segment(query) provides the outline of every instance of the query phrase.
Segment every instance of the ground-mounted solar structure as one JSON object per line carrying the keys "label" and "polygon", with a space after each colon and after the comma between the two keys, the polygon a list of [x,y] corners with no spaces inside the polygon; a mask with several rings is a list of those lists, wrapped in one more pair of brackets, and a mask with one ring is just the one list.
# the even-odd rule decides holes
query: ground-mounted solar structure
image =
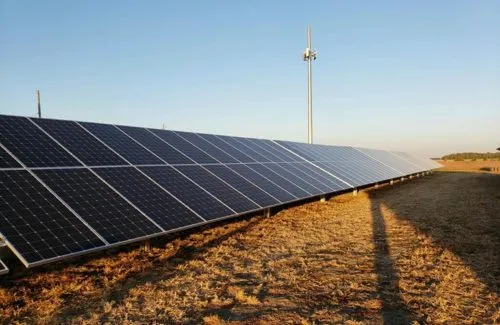
{"label": "ground-mounted solar structure", "polygon": [[[32,267],[107,248],[118,246],[217,221],[269,209],[296,201],[329,195],[426,172],[440,166],[436,163],[404,153],[344,146],[316,145],[284,141],[278,141],[82,122],[0,115],[0,237],[26,267]],[[8,270],[2,262],[2,270]]]}

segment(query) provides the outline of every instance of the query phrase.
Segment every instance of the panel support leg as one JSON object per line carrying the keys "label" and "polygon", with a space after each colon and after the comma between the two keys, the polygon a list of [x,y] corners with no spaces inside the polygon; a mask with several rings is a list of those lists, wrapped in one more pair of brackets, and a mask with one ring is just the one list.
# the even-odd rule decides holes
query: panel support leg
{"label": "panel support leg", "polygon": [[148,252],[150,251],[151,247],[151,243],[149,239],[143,242],[141,246],[143,251]]}
{"label": "panel support leg", "polygon": [[325,203],[326,201],[326,196],[324,195],[323,194],[320,198],[320,202]]}
{"label": "panel support leg", "polygon": [[374,188],[376,188],[376,190],[379,186],[379,184],[377,183],[375,183]]}
{"label": "panel support leg", "polygon": [[390,185],[394,185],[394,181],[392,178],[390,181]]}
{"label": "panel support leg", "polygon": [[272,209],[268,208],[264,210],[264,217],[268,218],[271,217],[271,210]]}
{"label": "panel support leg", "polygon": [[403,177],[401,177],[400,181],[403,182],[405,181],[405,178]]}
{"label": "panel support leg", "polygon": [[358,192],[359,191],[355,188],[353,191],[353,196],[357,196]]}

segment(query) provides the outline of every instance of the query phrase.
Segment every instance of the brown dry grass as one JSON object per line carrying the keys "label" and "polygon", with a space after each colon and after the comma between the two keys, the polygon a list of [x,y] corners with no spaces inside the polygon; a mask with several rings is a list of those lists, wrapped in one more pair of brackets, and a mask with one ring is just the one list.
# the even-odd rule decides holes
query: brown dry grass
{"label": "brown dry grass", "polygon": [[412,323],[482,324],[500,322],[499,298],[500,256],[500,176],[488,174],[438,173],[431,176],[362,193],[356,197],[346,195],[334,198],[324,203],[314,202],[284,210],[270,218],[256,217],[211,228],[169,241],[157,242],[149,252],[137,249],[30,272],[22,276],[11,276],[0,280],[0,323],[73,323],[78,324],[119,323],[293,324],[344,323],[348,324],[373,323]]}
{"label": "brown dry grass", "polygon": [[438,170],[443,171],[472,171],[485,172],[489,172],[488,169],[494,173],[500,173],[500,160],[487,160],[467,161],[462,161],[444,160],[438,162],[444,166]]}

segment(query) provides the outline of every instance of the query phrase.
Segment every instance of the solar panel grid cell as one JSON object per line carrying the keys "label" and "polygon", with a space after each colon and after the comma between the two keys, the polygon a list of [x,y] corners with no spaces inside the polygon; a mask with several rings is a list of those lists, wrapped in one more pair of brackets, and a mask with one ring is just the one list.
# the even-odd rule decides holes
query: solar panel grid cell
{"label": "solar panel grid cell", "polygon": [[123,168],[97,168],[93,170],[135,205],[148,216],[161,226],[166,231],[199,223],[205,221],[198,216],[175,198],[149,179],[134,167],[125,167]]}
{"label": "solar panel grid cell", "polygon": [[82,126],[93,134],[133,165],[154,164],[165,164],[165,163],[132,139],[113,125],[109,125],[94,123],[80,123]]}
{"label": "solar panel grid cell", "polygon": [[0,146],[0,168],[18,168],[22,166],[18,163],[17,163],[15,159],[2,148]]}
{"label": "solar panel grid cell", "polygon": [[88,166],[122,165],[128,164],[112,151],[100,142],[74,121],[65,121],[46,119],[34,119],[33,121],[60,143],[67,149]]}
{"label": "solar panel grid cell", "polygon": [[221,139],[219,136],[207,134],[199,134],[199,136],[200,136],[206,140],[219,148],[233,157],[239,162],[241,163],[245,163],[256,162],[255,160],[238,149],[229,144]]}
{"label": "solar panel grid cell", "polygon": [[211,220],[220,218],[235,214],[235,212],[220,202],[200,187],[173,168],[169,166],[163,167],[139,167],[144,172],[160,185],[195,211],[206,220]]}
{"label": "solar panel grid cell", "polygon": [[29,167],[81,166],[81,164],[59,145],[50,138],[27,118],[23,117],[7,116],[1,116],[0,121],[0,143],[4,146],[25,165]]}
{"label": "solar panel grid cell", "polygon": [[264,155],[263,155],[244,144],[237,140],[236,138],[227,136],[219,136],[220,139],[230,145],[244,153],[246,155],[250,157],[254,160],[258,162],[270,162],[273,160],[271,160]]}
{"label": "solar panel grid cell", "polygon": [[272,170],[268,168],[269,163],[265,166],[261,164],[246,164],[246,166],[260,174],[274,183],[285,189],[290,193],[299,198],[304,198],[310,196],[311,194],[302,189],[298,186]]}
{"label": "solar panel grid cell", "polygon": [[227,167],[265,191],[283,203],[293,201],[299,198],[270,180],[264,176],[255,171],[246,165],[228,165]]}
{"label": "solar panel grid cell", "polygon": [[199,134],[192,133],[175,131],[175,133],[188,141],[199,148],[203,148],[205,152],[218,161],[222,163],[237,163],[238,161],[225,152],[219,148],[198,135]]}
{"label": "solar panel grid cell", "polygon": [[201,166],[179,166],[175,168],[209,192],[215,197],[235,211],[241,213],[258,209],[261,206],[259,206],[212,174]]}
{"label": "solar panel grid cell", "polygon": [[33,263],[48,259],[79,252],[103,246],[104,242],[95,234],[26,170],[15,170],[11,171],[0,171],[0,220],[0,231],[15,249],[24,258],[27,263]]}
{"label": "solar panel grid cell", "polygon": [[162,130],[150,129],[150,131],[185,155],[194,161],[199,164],[216,163],[219,162],[210,156],[205,152],[181,137],[172,131]]}
{"label": "solar panel grid cell", "polygon": [[194,161],[190,159],[186,156],[144,128],[133,127],[125,126],[116,126],[121,130],[145,147],[157,156],[166,162],[170,164],[194,164]]}
{"label": "solar panel grid cell", "polygon": [[229,167],[222,165],[208,165],[204,167],[216,175],[218,177],[222,179],[233,187],[236,188],[245,195],[258,204],[263,207],[275,205],[281,203],[275,198],[269,194],[259,187],[230,169]]}
{"label": "solar panel grid cell", "polygon": [[85,169],[60,169],[58,170],[36,170],[35,173],[59,196],[89,224],[93,228],[110,243],[114,243],[132,240],[153,235],[162,231],[159,228],[108,186],[89,170]]}

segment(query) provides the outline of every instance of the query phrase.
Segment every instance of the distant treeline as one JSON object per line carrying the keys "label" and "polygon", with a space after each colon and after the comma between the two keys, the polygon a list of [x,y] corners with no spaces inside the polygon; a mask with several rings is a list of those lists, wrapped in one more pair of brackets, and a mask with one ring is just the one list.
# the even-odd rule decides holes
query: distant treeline
{"label": "distant treeline", "polygon": [[446,160],[466,160],[485,159],[500,159],[500,152],[498,153],[481,153],[469,152],[465,152],[463,153],[455,153],[446,155],[441,158],[441,159]]}

